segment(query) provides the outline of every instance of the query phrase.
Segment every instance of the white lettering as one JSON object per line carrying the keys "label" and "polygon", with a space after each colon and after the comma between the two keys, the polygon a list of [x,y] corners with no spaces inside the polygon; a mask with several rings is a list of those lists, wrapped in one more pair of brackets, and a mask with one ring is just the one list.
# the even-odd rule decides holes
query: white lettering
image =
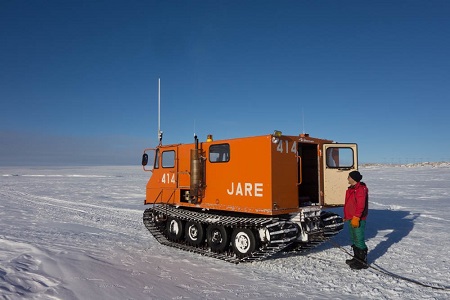
{"label": "white lettering", "polygon": [[277,146],[277,151],[281,153],[283,153],[283,145],[282,141],[279,141],[278,145]]}
{"label": "white lettering", "polygon": [[259,197],[263,197],[263,183],[239,183],[241,182],[236,183],[236,189],[235,187],[235,183],[231,181],[231,186],[230,188],[226,190],[228,195],[242,196]]}
{"label": "white lettering", "polygon": [[245,196],[252,196],[252,184],[250,183],[245,183]]}
{"label": "white lettering", "polygon": [[243,195],[241,183],[238,183],[236,189],[236,195],[240,195],[241,196]]}
{"label": "white lettering", "polygon": [[232,181],[231,186],[231,190],[229,189],[227,189],[227,192],[229,195],[233,195],[234,193],[234,184]]}
{"label": "white lettering", "polygon": [[166,173],[162,175],[161,182],[165,184],[176,183],[176,178],[174,173],[172,176],[172,178],[169,173]]}
{"label": "white lettering", "polygon": [[263,197],[263,183],[255,183],[255,187],[254,189],[256,198],[257,197]]}
{"label": "white lettering", "polygon": [[[289,142],[288,140],[284,140],[285,147],[283,144],[283,142],[281,139],[277,145],[277,151],[281,153],[289,153],[289,151],[296,154],[297,152],[297,142],[295,141],[292,142],[292,146],[289,146]],[[302,139],[299,140],[302,141]]]}
{"label": "white lettering", "polygon": [[297,154],[297,146],[296,148],[297,144],[295,141],[294,141],[291,148],[291,152],[295,154]]}

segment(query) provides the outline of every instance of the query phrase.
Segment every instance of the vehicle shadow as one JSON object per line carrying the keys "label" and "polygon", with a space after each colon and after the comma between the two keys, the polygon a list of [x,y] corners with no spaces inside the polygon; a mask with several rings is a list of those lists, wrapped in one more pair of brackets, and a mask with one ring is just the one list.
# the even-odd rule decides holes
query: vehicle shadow
{"label": "vehicle shadow", "polygon": [[[408,211],[396,210],[384,210],[370,209],[366,225],[366,243],[376,237],[383,240],[375,246],[372,250],[368,244],[369,248],[368,262],[370,263],[385,255],[389,248],[399,242],[411,232],[414,226],[414,220],[420,216],[420,214],[412,214]],[[351,244],[349,234],[348,222],[346,222],[343,230],[339,235],[335,237],[335,241],[338,245],[351,247]]]}

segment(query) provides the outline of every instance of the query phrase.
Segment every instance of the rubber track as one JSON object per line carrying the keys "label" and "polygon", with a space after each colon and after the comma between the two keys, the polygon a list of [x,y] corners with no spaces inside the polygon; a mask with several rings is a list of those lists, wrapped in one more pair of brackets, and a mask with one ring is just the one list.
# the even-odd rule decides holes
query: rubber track
{"label": "rubber track", "polygon": [[[266,259],[282,251],[283,249],[290,248],[295,245],[295,251],[299,251],[299,246],[305,249],[315,247],[316,242],[298,244],[293,242],[296,238],[296,232],[292,229],[295,225],[293,223],[278,217],[240,217],[220,215],[206,212],[193,211],[175,207],[170,205],[156,205],[144,211],[143,220],[145,226],[160,244],[218,259],[233,263],[258,261]],[[186,222],[188,221],[201,223],[205,225],[213,224],[233,228],[242,228],[259,229],[264,227],[268,229],[271,235],[271,239],[276,241],[257,249],[249,256],[241,258],[236,256],[231,250],[227,252],[217,253],[210,250],[206,243],[197,247],[189,245],[184,241],[177,242],[168,240],[164,233],[165,227],[158,226],[153,221],[153,212],[162,214],[167,217],[174,217]],[[333,232],[332,236],[340,231],[339,230],[335,233],[334,224],[330,226],[325,226],[325,232]],[[287,234],[278,234],[278,232],[282,232],[287,228]],[[285,236],[277,239],[272,238],[281,235]],[[322,237],[320,243],[324,241]]]}

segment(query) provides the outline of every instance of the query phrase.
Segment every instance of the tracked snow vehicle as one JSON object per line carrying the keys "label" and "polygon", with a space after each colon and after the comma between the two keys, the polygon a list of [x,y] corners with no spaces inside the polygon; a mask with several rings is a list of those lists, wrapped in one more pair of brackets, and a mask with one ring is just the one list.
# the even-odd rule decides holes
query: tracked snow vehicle
{"label": "tracked snow vehicle", "polygon": [[205,142],[200,142],[196,136],[192,144],[163,145],[160,137],[160,144],[155,148],[145,149],[142,159],[144,170],[152,172],[146,188],[145,204],[149,205],[143,216],[143,222],[152,235],[162,244],[236,263],[265,259],[281,251],[301,251],[313,247],[338,233],[343,227],[343,219],[336,213],[323,211],[324,207],[343,206],[348,172],[357,169],[357,144],[337,144],[329,140],[314,138],[306,134],[288,136],[277,131],[268,135],[213,141],[210,135]]}

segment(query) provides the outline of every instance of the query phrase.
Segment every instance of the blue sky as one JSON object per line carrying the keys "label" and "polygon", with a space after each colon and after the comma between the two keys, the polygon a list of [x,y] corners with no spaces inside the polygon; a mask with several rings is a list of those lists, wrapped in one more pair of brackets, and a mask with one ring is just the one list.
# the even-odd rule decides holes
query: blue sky
{"label": "blue sky", "polygon": [[0,2],[0,165],[29,164],[139,164],[142,149],[157,145],[157,80],[161,77],[161,124],[165,143],[192,142],[194,130],[203,141],[210,132],[216,139],[267,134],[276,129],[292,136],[305,131],[316,137],[358,143],[360,162],[405,162],[450,160],[450,58],[450,1],[121,1],[36,1],[6,0]]}

